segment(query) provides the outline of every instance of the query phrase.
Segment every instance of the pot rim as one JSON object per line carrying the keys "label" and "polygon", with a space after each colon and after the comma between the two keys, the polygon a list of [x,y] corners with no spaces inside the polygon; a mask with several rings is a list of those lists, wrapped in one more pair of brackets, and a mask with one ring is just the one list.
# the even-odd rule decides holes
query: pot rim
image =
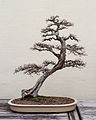
{"label": "pot rim", "polygon": [[19,106],[24,107],[33,107],[31,106],[36,107],[49,107],[47,106],[52,107],[57,107],[55,106],[59,107],[59,106],[63,107],[75,105],[77,104],[77,99],[71,97],[67,97],[74,100],[74,102],[69,104],[61,104],[57,105],[59,104],[54,105],[50,104],[51,105],[43,105],[45,104],[37,105],[39,104],[35,105],[31,105],[27,104],[26,105],[22,104],[15,104],[11,102],[15,99],[19,99],[18,98],[14,98],[9,100],[8,103],[9,105],[14,106],[21,107]]}

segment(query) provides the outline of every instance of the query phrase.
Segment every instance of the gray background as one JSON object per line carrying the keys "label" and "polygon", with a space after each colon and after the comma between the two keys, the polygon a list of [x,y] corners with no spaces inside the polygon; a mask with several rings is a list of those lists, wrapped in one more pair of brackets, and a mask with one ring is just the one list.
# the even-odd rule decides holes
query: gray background
{"label": "gray background", "polygon": [[[67,20],[71,21],[75,24],[73,28],[69,30],[69,32],[77,34],[81,40],[80,44],[84,44],[82,45],[85,46],[88,56],[83,58],[87,63],[87,67],[81,70],[75,69],[69,69],[63,70],[54,74],[47,79],[40,91],[40,94],[47,95],[67,96],[71,96],[75,97],[79,99],[96,99],[96,0],[0,0],[0,98],[10,98],[15,97],[20,95],[20,90],[24,88],[29,88],[33,86],[36,81],[38,77],[37,76],[31,77],[20,73],[16,75],[13,74],[15,67],[19,67],[17,66],[22,65],[25,63],[41,63],[45,59],[51,59],[52,55],[49,53],[44,53],[33,52],[29,49],[34,43],[39,41],[42,39],[41,36],[40,31],[42,27],[43,29],[46,25],[45,19],[53,15],[58,15],[62,18],[66,18]],[[53,59],[55,60],[54,56]]]}

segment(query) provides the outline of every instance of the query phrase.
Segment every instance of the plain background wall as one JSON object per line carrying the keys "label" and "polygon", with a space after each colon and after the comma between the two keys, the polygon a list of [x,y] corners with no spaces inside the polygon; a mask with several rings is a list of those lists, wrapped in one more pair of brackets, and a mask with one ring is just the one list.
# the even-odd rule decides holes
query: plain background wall
{"label": "plain background wall", "polygon": [[[81,40],[80,44],[81,44],[86,47],[85,48],[88,55],[88,56],[83,58],[83,60],[87,62],[87,64],[86,68],[78,70],[79,69],[73,69],[69,68],[60,72],[58,72],[49,77],[42,87],[39,94],[48,95],[67,96],[71,96],[75,97],[79,99],[96,99],[96,12],[96,0],[0,0],[0,99],[6,98],[10,98],[18,96],[20,96],[20,90],[24,88],[28,88],[32,87],[35,83],[38,77],[36,76],[32,77],[19,73],[15,75],[13,73],[15,68],[19,66],[20,65],[31,63],[41,63],[45,59],[50,59],[51,61],[52,55],[48,53],[40,53],[32,51],[29,49],[34,43],[39,41],[42,39],[40,32],[42,27],[43,29],[46,25],[45,19],[53,15],[59,15],[61,19],[64,18],[74,23],[74,27],[69,31],[72,33],[77,34]],[[54,56],[53,59],[55,60]]]}

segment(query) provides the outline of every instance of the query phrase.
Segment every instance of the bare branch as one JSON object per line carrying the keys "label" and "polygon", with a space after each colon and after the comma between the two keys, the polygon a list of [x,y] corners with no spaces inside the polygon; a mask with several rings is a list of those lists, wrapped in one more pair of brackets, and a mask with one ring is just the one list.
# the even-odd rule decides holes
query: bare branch
{"label": "bare branch", "polygon": [[85,56],[86,54],[84,50],[84,47],[80,46],[76,45],[78,44],[71,45],[67,44],[67,50],[69,50],[71,54],[72,52],[74,55]]}
{"label": "bare branch", "polygon": [[53,50],[49,52],[53,53],[58,59],[60,58],[60,54],[55,53]]}
{"label": "bare branch", "polygon": [[81,60],[66,60],[64,65],[63,68],[69,67],[73,67],[80,68],[85,67],[85,63]]}

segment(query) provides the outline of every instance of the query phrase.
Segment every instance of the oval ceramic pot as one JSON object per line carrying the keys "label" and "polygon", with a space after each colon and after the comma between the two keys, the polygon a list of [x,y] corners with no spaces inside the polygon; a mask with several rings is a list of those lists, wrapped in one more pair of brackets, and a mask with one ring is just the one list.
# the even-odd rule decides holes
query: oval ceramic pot
{"label": "oval ceramic pot", "polygon": [[74,102],[69,104],[64,104],[60,105],[62,104],[58,105],[30,105],[16,104],[12,103],[12,100],[14,99],[9,100],[8,103],[10,107],[11,110],[16,112],[31,113],[56,113],[60,112],[58,113],[62,112],[66,112],[74,110],[76,108],[77,100],[73,98],[70,98],[74,100]]}

